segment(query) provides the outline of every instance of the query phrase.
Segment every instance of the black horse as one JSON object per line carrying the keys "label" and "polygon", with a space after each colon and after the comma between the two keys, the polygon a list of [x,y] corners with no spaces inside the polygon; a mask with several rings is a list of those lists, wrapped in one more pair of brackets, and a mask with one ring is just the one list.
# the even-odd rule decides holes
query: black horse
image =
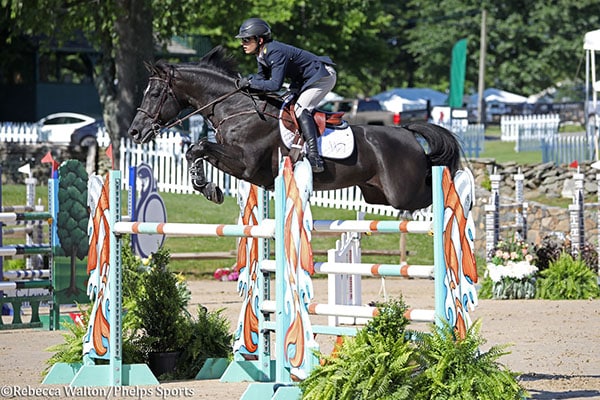
{"label": "black horse", "polygon": [[[217,47],[196,63],[169,64],[161,61],[151,67],[151,76],[140,107],[129,129],[129,134],[137,144],[149,142],[166,126],[175,120],[182,110],[194,109],[210,121],[216,130],[217,143],[202,140],[191,147],[187,154],[188,161],[197,167],[195,188],[217,203],[222,201],[222,191],[204,178],[202,160],[206,160],[217,168],[238,178],[269,189],[273,188],[278,171],[278,157],[290,153],[280,138],[278,115],[282,102],[280,97],[267,94],[255,94],[236,89],[237,75],[234,63],[221,47]],[[339,160],[325,158],[325,171],[313,176],[313,190],[327,190],[359,186],[367,203],[390,205],[399,210],[415,210],[429,206],[432,202],[431,167],[436,165],[449,166],[453,175],[460,166],[461,148],[455,136],[449,131],[437,125],[425,123],[414,123],[399,127],[377,126],[352,126],[356,148],[348,158]]]}

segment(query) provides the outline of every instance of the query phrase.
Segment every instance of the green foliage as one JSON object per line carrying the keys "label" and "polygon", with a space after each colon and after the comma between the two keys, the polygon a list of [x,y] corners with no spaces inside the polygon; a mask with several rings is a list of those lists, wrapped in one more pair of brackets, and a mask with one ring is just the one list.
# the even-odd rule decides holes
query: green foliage
{"label": "green foliage", "polygon": [[[322,356],[323,362],[300,385],[305,400],[405,399],[426,400],[432,399],[497,400],[523,399],[526,394],[516,380],[516,375],[497,362],[499,358],[507,353],[504,346],[494,346],[485,352],[480,349],[486,343],[480,335],[480,322],[476,322],[468,331],[464,339],[458,339],[452,326],[447,323],[433,327],[433,333],[409,332],[405,329],[408,322],[403,315],[406,310],[405,304],[400,300],[380,304],[381,313],[358,332],[356,337],[346,339],[331,356]],[[412,343],[408,338],[415,339]]]}
{"label": "green foliage", "polygon": [[332,356],[323,356],[324,360],[323,365],[316,368],[300,385],[305,400],[335,400],[354,399],[358,400],[403,399],[411,399],[412,391],[411,376],[415,370],[413,349],[406,338],[404,328],[408,322],[403,315],[406,310],[405,304],[401,301],[381,304],[381,313],[353,338],[347,338]]}
{"label": "green foliage", "polygon": [[600,290],[598,284],[597,275],[580,259],[575,259],[569,254],[563,252],[556,261],[550,262],[550,267],[540,273],[541,277],[537,283],[537,288],[538,298],[554,300],[563,299],[590,299],[600,297]]}
{"label": "green foliage", "polygon": [[87,331],[87,327],[89,319],[90,307],[84,307],[78,305],[79,311],[81,315],[81,324],[70,322],[62,322],[61,325],[67,331],[63,334],[64,342],[49,347],[45,350],[54,353],[51,357],[46,360],[47,367],[43,370],[42,375],[47,375],[51,367],[56,363],[68,363],[70,364],[82,362],[83,346],[83,339]]}
{"label": "green foliage", "polygon": [[176,370],[171,376],[165,377],[172,379],[193,379],[201,369],[207,358],[226,358],[231,357],[231,349],[233,336],[230,332],[230,325],[228,320],[221,314],[223,310],[218,310],[214,312],[210,312],[205,308],[199,305],[195,319],[190,317],[187,321],[186,335],[187,339],[186,344],[181,351]]}
{"label": "green foliage", "polygon": [[441,326],[434,327],[431,334],[420,335],[417,344],[417,353],[419,357],[419,372],[416,376],[415,386],[418,388],[413,399],[420,400],[438,399],[459,400],[507,400],[512,399],[519,400],[524,398],[525,393],[516,380],[516,374],[508,370],[496,361],[502,356],[507,354],[503,346],[494,346],[484,353],[481,348],[485,341],[480,335],[481,321],[476,321],[469,329],[464,339],[457,339],[453,327],[446,323]]}
{"label": "green foliage", "polygon": [[[210,312],[200,305],[196,316],[192,316],[187,310],[190,294],[184,279],[168,270],[170,255],[167,249],[159,249],[148,261],[148,267],[143,266],[143,261],[134,255],[131,249],[129,236],[125,235],[122,243],[123,279],[123,360],[124,364],[147,363],[151,352],[175,351],[180,352],[175,373],[160,376],[160,380],[187,379],[195,377],[208,357],[227,358],[231,353],[232,338],[229,322],[222,314],[222,310]],[[47,361],[48,367],[45,374],[53,364],[58,362],[73,363],[81,363],[83,359],[83,338],[86,333],[90,307],[80,308],[84,325],[65,324],[68,331],[64,334],[65,342],[48,348],[48,351],[57,352]]]}
{"label": "green foliage", "polygon": [[168,250],[160,249],[151,256],[148,271],[139,275],[140,283],[137,293],[132,293],[136,306],[129,310],[132,315],[140,324],[139,328],[143,330],[140,340],[146,347],[147,352],[161,352],[178,351],[187,340],[186,324],[188,315],[186,310],[187,304],[187,297],[182,296],[177,276],[167,268],[169,257]]}
{"label": "green foliage", "polygon": [[570,240],[561,235],[552,234],[554,235],[548,235],[543,238],[541,244],[534,247],[534,250],[538,259],[536,263],[540,271],[547,269],[553,261],[557,261],[564,252],[582,260],[588,268],[595,272],[598,272],[598,254],[593,245],[588,242],[584,243],[578,255],[573,253]]}
{"label": "green foliage", "polygon": [[160,380],[187,379],[194,378],[208,357],[226,358],[231,354],[232,337],[228,320],[219,311],[211,312],[200,306],[195,317],[187,311],[190,295],[184,278],[169,271],[170,251],[164,248],[160,249],[147,260],[149,267],[144,267],[141,260],[134,255],[126,239],[123,245],[123,257],[124,307],[127,311],[123,323],[125,335],[124,346],[134,362],[149,362],[149,353],[175,351],[180,353],[175,372],[160,376]]}

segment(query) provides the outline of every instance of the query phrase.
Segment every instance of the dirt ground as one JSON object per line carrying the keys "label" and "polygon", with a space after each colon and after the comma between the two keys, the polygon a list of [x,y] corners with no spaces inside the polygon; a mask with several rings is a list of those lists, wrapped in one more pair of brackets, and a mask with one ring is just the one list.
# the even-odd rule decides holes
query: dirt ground
{"label": "dirt ground", "polygon": [[[600,399],[600,301],[483,300],[472,314],[473,319],[482,319],[482,335],[487,341],[486,345],[509,344],[510,353],[499,360],[512,370],[521,373],[520,381],[534,399],[575,399],[579,400]],[[37,399],[66,398],[78,399],[107,398],[121,399],[136,398],[152,399],[156,398],[233,399],[241,398],[249,383],[223,383],[218,380],[173,382],[159,385],[134,388],[128,392],[117,393],[106,388],[89,389],[86,393],[71,393],[65,386],[41,385],[41,372],[51,354],[44,350],[49,346],[63,341],[61,333],[41,330],[0,331],[0,398],[33,398]],[[433,281],[386,279],[384,291],[380,279],[363,279],[362,303],[382,299],[383,293],[396,299],[401,293],[407,304],[414,308],[433,308]],[[192,307],[199,303],[213,310],[225,308],[224,313],[233,325],[237,321],[240,303],[234,282],[194,281],[189,283],[192,291]],[[326,280],[319,279],[314,281],[316,301],[326,302]],[[331,349],[331,338],[318,338],[323,352]]]}

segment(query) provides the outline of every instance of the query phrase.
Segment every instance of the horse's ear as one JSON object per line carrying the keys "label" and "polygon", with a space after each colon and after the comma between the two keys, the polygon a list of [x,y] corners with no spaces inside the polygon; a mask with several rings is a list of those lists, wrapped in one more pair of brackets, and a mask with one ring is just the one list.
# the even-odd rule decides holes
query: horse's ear
{"label": "horse's ear", "polygon": [[202,57],[201,61],[209,64],[219,68],[230,74],[235,74],[237,65],[236,66],[236,61],[228,52],[222,45],[218,45]]}
{"label": "horse's ear", "polygon": [[155,72],[154,64],[146,61],[144,61],[144,65],[146,69],[149,73],[151,73]]}
{"label": "horse's ear", "polygon": [[220,45],[218,45],[211,50],[202,57],[202,60],[208,63],[210,63],[216,65],[220,64],[220,61],[226,58],[226,51],[224,47]]}

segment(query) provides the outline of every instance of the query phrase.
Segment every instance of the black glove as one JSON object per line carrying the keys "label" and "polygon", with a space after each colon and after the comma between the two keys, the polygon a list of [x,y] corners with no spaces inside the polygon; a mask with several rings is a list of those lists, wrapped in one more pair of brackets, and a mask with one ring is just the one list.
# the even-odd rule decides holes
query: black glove
{"label": "black glove", "polygon": [[246,89],[250,87],[250,85],[251,77],[242,77],[238,79],[237,84],[238,89]]}

